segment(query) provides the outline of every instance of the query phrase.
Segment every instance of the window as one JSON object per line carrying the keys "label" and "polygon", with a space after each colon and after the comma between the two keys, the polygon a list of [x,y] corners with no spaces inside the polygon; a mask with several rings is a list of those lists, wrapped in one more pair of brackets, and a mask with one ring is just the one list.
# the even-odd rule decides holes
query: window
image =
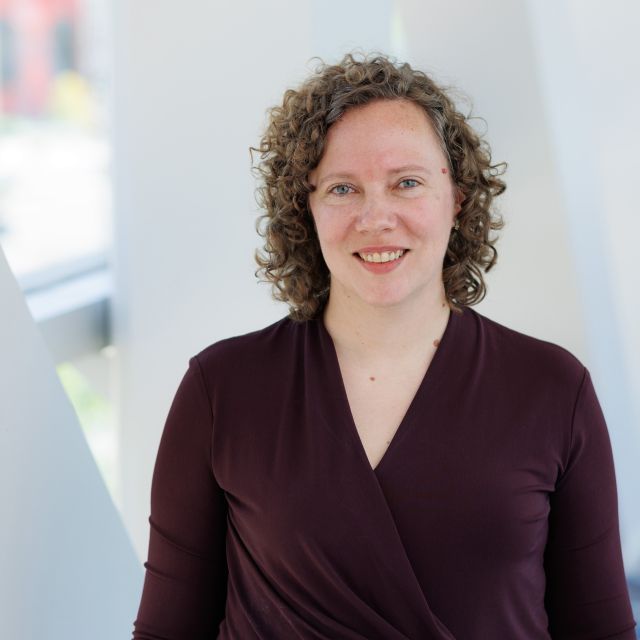
{"label": "window", "polygon": [[0,4],[0,243],[12,270],[26,295],[27,302],[56,362],[59,377],[77,413],[89,445],[111,493],[117,498],[115,467],[116,433],[109,381],[113,357],[109,326],[110,272],[107,257],[111,243],[111,210],[110,143],[108,137],[109,46],[107,0],[6,0]]}
{"label": "window", "polygon": [[38,0],[13,0],[0,5],[0,181],[0,240],[8,261],[18,279],[67,263],[71,264],[91,256],[104,255],[110,245],[111,189],[109,170],[110,151],[107,136],[107,15],[103,3],[94,1],[62,0],[55,3]]}

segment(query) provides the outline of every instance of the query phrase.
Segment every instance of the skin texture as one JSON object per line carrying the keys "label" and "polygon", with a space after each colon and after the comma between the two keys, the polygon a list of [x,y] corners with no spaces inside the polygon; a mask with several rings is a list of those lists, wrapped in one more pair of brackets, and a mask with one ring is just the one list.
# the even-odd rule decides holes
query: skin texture
{"label": "skin texture", "polygon": [[[323,256],[331,273],[330,308],[349,308],[349,315],[387,310],[383,315],[387,320],[425,308],[440,308],[445,299],[442,278],[442,265],[451,230],[460,206],[439,141],[425,113],[415,104],[406,100],[379,100],[349,110],[329,129],[323,156],[319,164],[308,176],[315,189],[309,196],[309,206],[314,219]],[[410,249],[396,269],[384,274],[368,272],[353,252],[369,245],[393,245]],[[395,171],[408,165],[418,165],[422,167]]]}

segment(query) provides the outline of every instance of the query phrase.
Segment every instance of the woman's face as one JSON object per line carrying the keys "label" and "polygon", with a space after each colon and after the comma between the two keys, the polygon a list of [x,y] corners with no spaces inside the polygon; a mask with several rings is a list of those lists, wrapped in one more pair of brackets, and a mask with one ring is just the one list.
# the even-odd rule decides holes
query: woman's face
{"label": "woman's face", "polygon": [[[316,188],[309,195],[309,205],[316,227],[322,253],[331,274],[331,304],[356,297],[358,301],[371,306],[389,306],[413,303],[435,304],[444,300],[442,266],[455,216],[460,209],[461,196],[457,199],[446,159],[426,114],[418,105],[406,100],[377,100],[363,106],[351,108],[329,129],[321,162],[309,175],[309,181]],[[377,254],[374,260],[393,258],[389,262],[367,262],[358,254]],[[399,259],[395,259],[383,251],[405,250]]]}

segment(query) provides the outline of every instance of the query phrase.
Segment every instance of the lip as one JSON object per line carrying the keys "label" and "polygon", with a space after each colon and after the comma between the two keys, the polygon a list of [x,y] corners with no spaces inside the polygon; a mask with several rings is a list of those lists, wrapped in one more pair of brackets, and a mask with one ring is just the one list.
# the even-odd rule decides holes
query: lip
{"label": "lip", "polygon": [[405,249],[403,255],[398,259],[383,263],[367,262],[360,257],[356,252],[353,256],[363,268],[372,273],[377,274],[385,274],[398,268],[405,260],[409,250]]}

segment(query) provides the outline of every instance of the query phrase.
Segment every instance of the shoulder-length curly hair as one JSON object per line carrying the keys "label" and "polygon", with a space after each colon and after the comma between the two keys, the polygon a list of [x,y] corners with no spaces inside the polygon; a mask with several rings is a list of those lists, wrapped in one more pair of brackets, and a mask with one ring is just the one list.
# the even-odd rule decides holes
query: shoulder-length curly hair
{"label": "shoulder-length curly hair", "polygon": [[288,303],[290,319],[302,321],[314,318],[323,310],[329,295],[330,273],[322,255],[313,219],[308,204],[308,194],[314,190],[307,177],[320,161],[328,130],[348,109],[379,99],[408,99],[424,109],[440,141],[443,151],[449,162],[452,180],[464,196],[458,216],[459,229],[452,231],[443,264],[442,274],[446,297],[452,311],[460,312],[462,306],[478,304],[487,292],[481,269],[488,272],[497,261],[496,238],[490,238],[490,232],[504,227],[504,220],[491,209],[493,197],[504,192],[506,185],[498,176],[504,173],[506,163],[492,165],[490,147],[469,125],[468,118],[457,111],[452,99],[425,73],[380,53],[359,56],[349,53],[336,65],[319,64],[315,71],[297,90],[286,90],[281,104],[268,110],[268,124],[257,148],[251,146],[250,151],[259,153],[257,201],[265,212],[257,219],[256,228],[265,245],[253,255],[259,267],[254,274],[263,281],[272,283],[272,298]]}

